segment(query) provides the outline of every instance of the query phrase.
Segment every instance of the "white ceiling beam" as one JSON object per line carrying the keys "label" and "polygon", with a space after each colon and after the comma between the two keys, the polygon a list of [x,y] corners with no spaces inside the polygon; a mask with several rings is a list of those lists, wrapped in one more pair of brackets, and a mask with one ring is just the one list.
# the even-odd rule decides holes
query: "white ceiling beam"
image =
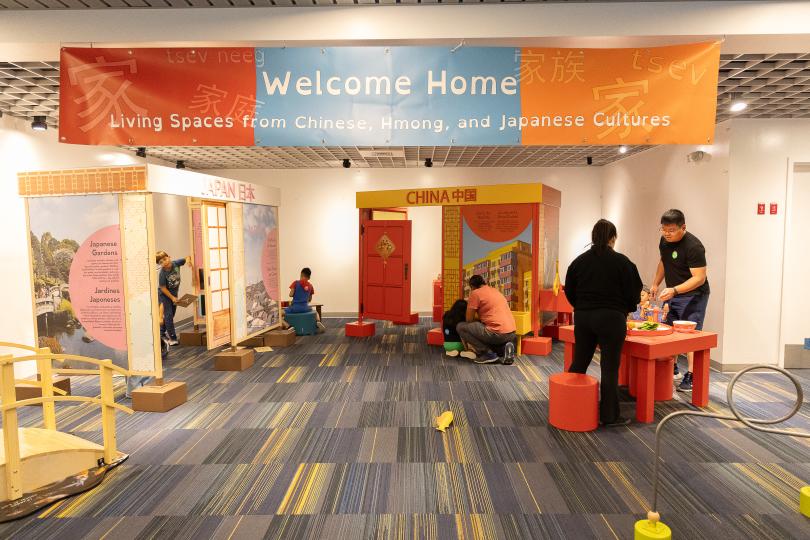
{"label": "white ceiling beam", "polygon": [[439,5],[278,8],[162,9],[26,11],[4,11],[0,20],[0,60],[55,59],[60,44],[88,44],[126,46],[232,45],[236,44],[280,46],[383,44],[456,44],[463,38],[468,45],[563,46],[599,47],[610,46],[641,46],[725,38],[723,53],[750,52],[757,50],[810,51],[810,1],[760,2],[717,2],[693,1],[683,2]]}

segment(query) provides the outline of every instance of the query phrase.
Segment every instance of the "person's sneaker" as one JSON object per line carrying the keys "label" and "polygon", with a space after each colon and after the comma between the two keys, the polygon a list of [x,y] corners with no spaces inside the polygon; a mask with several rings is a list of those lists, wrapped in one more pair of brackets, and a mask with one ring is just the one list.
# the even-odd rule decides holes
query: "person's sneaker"
{"label": "person's sneaker", "polygon": [[316,326],[317,328],[319,333],[321,333],[325,332],[326,329],[322,322],[318,321],[316,322]]}
{"label": "person's sneaker", "polygon": [[489,364],[496,363],[500,360],[497,354],[491,351],[481,357],[476,359],[475,362],[477,364]]}
{"label": "person's sneaker", "polygon": [[687,392],[692,391],[693,387],[693,374],[690,372],[686,372],[680,384],[677,388],[678,391],[683,392]]}
{"label": "person's sneaker", "polygon": [[179,341],[176,339],[170,339],[168,342],[169,345],[174,346],[179,345]]}
{"label": "person's sneaker", "polygon": [[476,360],[477,356],[475,352],[467,350],[460,352],[460,356],[466,359],[475,360]]}
{"label": "person's sneaker", "polygon": [[446,356],[451,357],[458,357],[460,353],[458,350],[454,349],[452,350],[450,350],[446,351]]}
{"label": "person's sneaker", "polygon": [[616,427],[621,427],[629,425],[632,421],[631,418],[625,418],[620,416],[613,421],[604,423],[600,422],[602,426],[607,428]]}
{"label": "person's sneaker", "polygon": [[674,381],[679,381],[683,379],[683,374],[680,373],[677,361],[674,364],[674,373],[673,377]]}
{"label": "person's sneaker", "polygon": [[510,342],[505,345],[504,351],[503,364],[506,365],[511,365],[514,363],[515,351],[515,345]]}

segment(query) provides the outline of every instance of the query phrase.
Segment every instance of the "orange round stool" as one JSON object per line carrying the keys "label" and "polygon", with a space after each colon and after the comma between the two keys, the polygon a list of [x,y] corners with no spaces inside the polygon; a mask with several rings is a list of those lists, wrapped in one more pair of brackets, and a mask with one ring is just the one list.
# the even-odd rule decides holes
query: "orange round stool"
{"label": "orange round stool", "polygon": [[599,387],[598,382],[595,378],[585,374],[567,373],[556,373],[549,378],[549,423],[559,429],[569,431],[582,432],[594,430],[598,427],[599,409]]}
{"label": "orange round stool", "polygon": [[654,401],[664,401],[671,400],[673,396],[674,376],[674,357],[660,358],[656,360],[655,369],[655,382]]}

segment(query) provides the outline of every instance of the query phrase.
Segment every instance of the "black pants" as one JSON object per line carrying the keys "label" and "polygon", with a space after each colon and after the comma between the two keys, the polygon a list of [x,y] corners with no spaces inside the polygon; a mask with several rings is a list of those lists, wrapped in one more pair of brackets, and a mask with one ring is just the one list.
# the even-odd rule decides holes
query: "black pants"
{"label": "black pants", "polygon": [[575,373],[586,373],[598,345],[601,351],[601,379],[600,420],[604,423],[614,422],[619,416],[618,377],[622,349],[626,335],[626,316],[619,311],[607,309],[575,311],[575,350],[574,359],[569,371]]}

